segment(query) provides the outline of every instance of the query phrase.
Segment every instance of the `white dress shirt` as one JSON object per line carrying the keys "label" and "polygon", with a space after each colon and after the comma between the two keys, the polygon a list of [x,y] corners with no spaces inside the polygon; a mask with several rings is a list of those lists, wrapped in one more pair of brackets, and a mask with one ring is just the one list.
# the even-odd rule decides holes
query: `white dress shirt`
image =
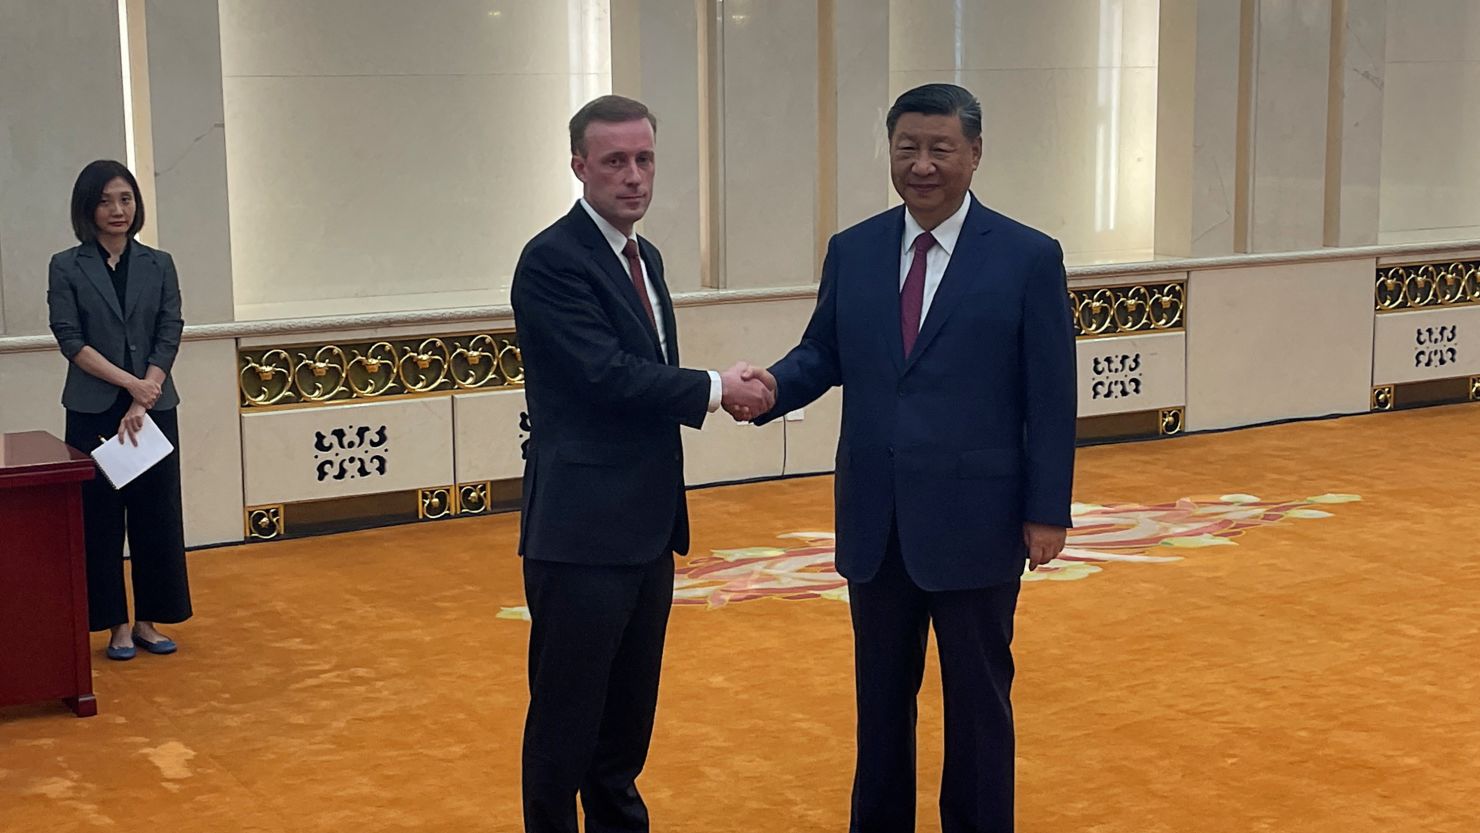
{"label": "white dress shirt", "polygon": [[[625,272],[627,271],[627,260],[624,251],[629,238],[604,218],[582,197],[578,202],[596,225],[612,248]],[[639,246],[639,262],[648,299],[653,312],[662,355],[669,356],[667,335],[660,296],[650,276]],[[722,383],[719,373],[710,369],[710,393],[707,409],[711,413],[717,411],[722,401]],[[636,240],[634,235],[631,240]]]}
{"label": "white dress shirt", "polygon": [[[931,231],[936,243],[926,252],[926,266],[920,322],[922,327],[927,317],[935,295],[960,236],[972,199],[969,192],[957,211]],[[906,207],[901,252],[899,285],[902,292],[914,255],[914,241],[924,231]]]}

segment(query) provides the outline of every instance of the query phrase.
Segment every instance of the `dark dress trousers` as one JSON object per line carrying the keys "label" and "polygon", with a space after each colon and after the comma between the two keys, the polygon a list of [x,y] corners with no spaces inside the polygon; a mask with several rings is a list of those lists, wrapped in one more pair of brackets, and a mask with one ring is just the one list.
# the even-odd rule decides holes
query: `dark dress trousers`
{"label": "dark dress trousers", "polygon": [[[131,240],[116,268],[109,268],[106,254],[97,243],[87,243],[58,253],[51,258],[47,296],[51,329],[69,363],[87,345],[118,367],[142,379],[151,365],[166,373],[160,396],[149,414],[177,450],[121,490],[115,490],[101,474],[83,486],[84,532],[87,560],[90,630],[104,630],[130,621],[121,557],[126,534],[134,588],[135,620],[177,624],[192,615],[185,559],[176,392],[171,372],[179,348],[183,322],[177,274],[171,255]],[[69,364],[61,402],[66,410],[66,442],[81,451],[92,452],[104,437],[113,437],[133,399],[123,390]]]}
{"label": "dark dress trousers", "polygon": [[707,414],[711,381],[707,372],[679,368],[676,325],[658,251],[640,238],[639,250],[656,291],[669,347],[666,357],[625,266],[580,204],[528,243],[516,266],[511,295],[524,365],[531,438],[527,447],[519,548],[532,624],[529,661],[530,701],[523,742],[523,801],[526,830],[535,833],[577,833],[576,796],[584,809],[586,833],[648,830],[648,814],[635,782],[645,763],[654,720],[663,646],[673,587],[673,552],[687,553],[689,544],[680,425],[699,427]]}

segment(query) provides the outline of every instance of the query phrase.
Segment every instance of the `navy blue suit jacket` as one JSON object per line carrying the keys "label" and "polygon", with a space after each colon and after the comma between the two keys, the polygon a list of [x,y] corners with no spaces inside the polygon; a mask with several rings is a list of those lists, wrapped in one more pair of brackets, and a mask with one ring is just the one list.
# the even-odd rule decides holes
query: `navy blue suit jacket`
{"label": "navy blue suit jacket", "polygon": [[1025,566],[1024,520],[1069,528],[1076,417],[1075,347],[1061,249],[1056,240],[993,211],[972,199],[960,236],[910,356],[904,356],[899,321],[899,281],[905,208],[897,207],[840,232],[829,242],[815,311],[798,346],[770,368],[778,383],[777,404],[758,424],[810,403],[836,384],[843,387],[842,425],[836,460],[835,501],[838,570],[851,581],[869,581],[882,563],[891,525],[897,523],[902,556],[915,584],[930,591],[973,589],[1015,579]]}
{"label": "navy blue suit jacket", "polygon": [[658,293],[668,344],[666,357],[625,266],[578,203],[570,212],[527,243],[516,267],[510,293],[522,357],[531,434],[526,450],[519,552],[530,559],[594,565],[640,564],[674,552],[687,553],[690,544],[679,425],[699,428],[707,415],[711,379],[706,371],[679,368],[678,331],[659,253],[647,240],[639,237],[640,252]]}

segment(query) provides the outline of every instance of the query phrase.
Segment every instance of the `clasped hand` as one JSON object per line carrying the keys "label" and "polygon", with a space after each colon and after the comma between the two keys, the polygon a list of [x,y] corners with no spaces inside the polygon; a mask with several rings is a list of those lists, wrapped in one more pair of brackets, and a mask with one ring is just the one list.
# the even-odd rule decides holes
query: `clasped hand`
{"label": "clasped hand", "polygon": [[161,394],[162,390],[161,384],[153,379],[145,378],[140,378],[129,383],[127,389],[133,400],[147,410],[153,408]]}
{"label": "clasped hand", "polygon": [[721,374],[722,390],[722,407],[737,421],[751,421],[767,413],[774,407],[775,401],[776,382],[769,372],[763,368],[753,366],[741,360]]}

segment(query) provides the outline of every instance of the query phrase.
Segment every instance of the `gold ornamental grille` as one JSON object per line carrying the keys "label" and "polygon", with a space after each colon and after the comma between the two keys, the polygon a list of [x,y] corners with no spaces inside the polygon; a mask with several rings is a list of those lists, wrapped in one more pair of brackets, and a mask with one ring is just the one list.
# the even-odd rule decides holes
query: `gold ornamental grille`
{"label": "gold ornamental grille", "polygon": [[1186,310],[1186,282],[1163,283],[1069,289],[1069,300],[1074,319],[1076,338],[1090,338],[1138,333],[1175,331],[1184,329]]}
{"label": "gold ornamental grille", "polygon": [[524,373],[517,337],[511,332],[435,336],[345,343],[320,343],[242,348],[238,352],[238,377],[241,408],[248,410],[442,394],[523,385]]}
{"label": "gold ornamental grille", "polygon": [[1375,306],[1377,313],[1387,313],[1407,310],[1480,304],[1480,261],[1416,264],[1381,267],[1377,269],[1374,296]]}

